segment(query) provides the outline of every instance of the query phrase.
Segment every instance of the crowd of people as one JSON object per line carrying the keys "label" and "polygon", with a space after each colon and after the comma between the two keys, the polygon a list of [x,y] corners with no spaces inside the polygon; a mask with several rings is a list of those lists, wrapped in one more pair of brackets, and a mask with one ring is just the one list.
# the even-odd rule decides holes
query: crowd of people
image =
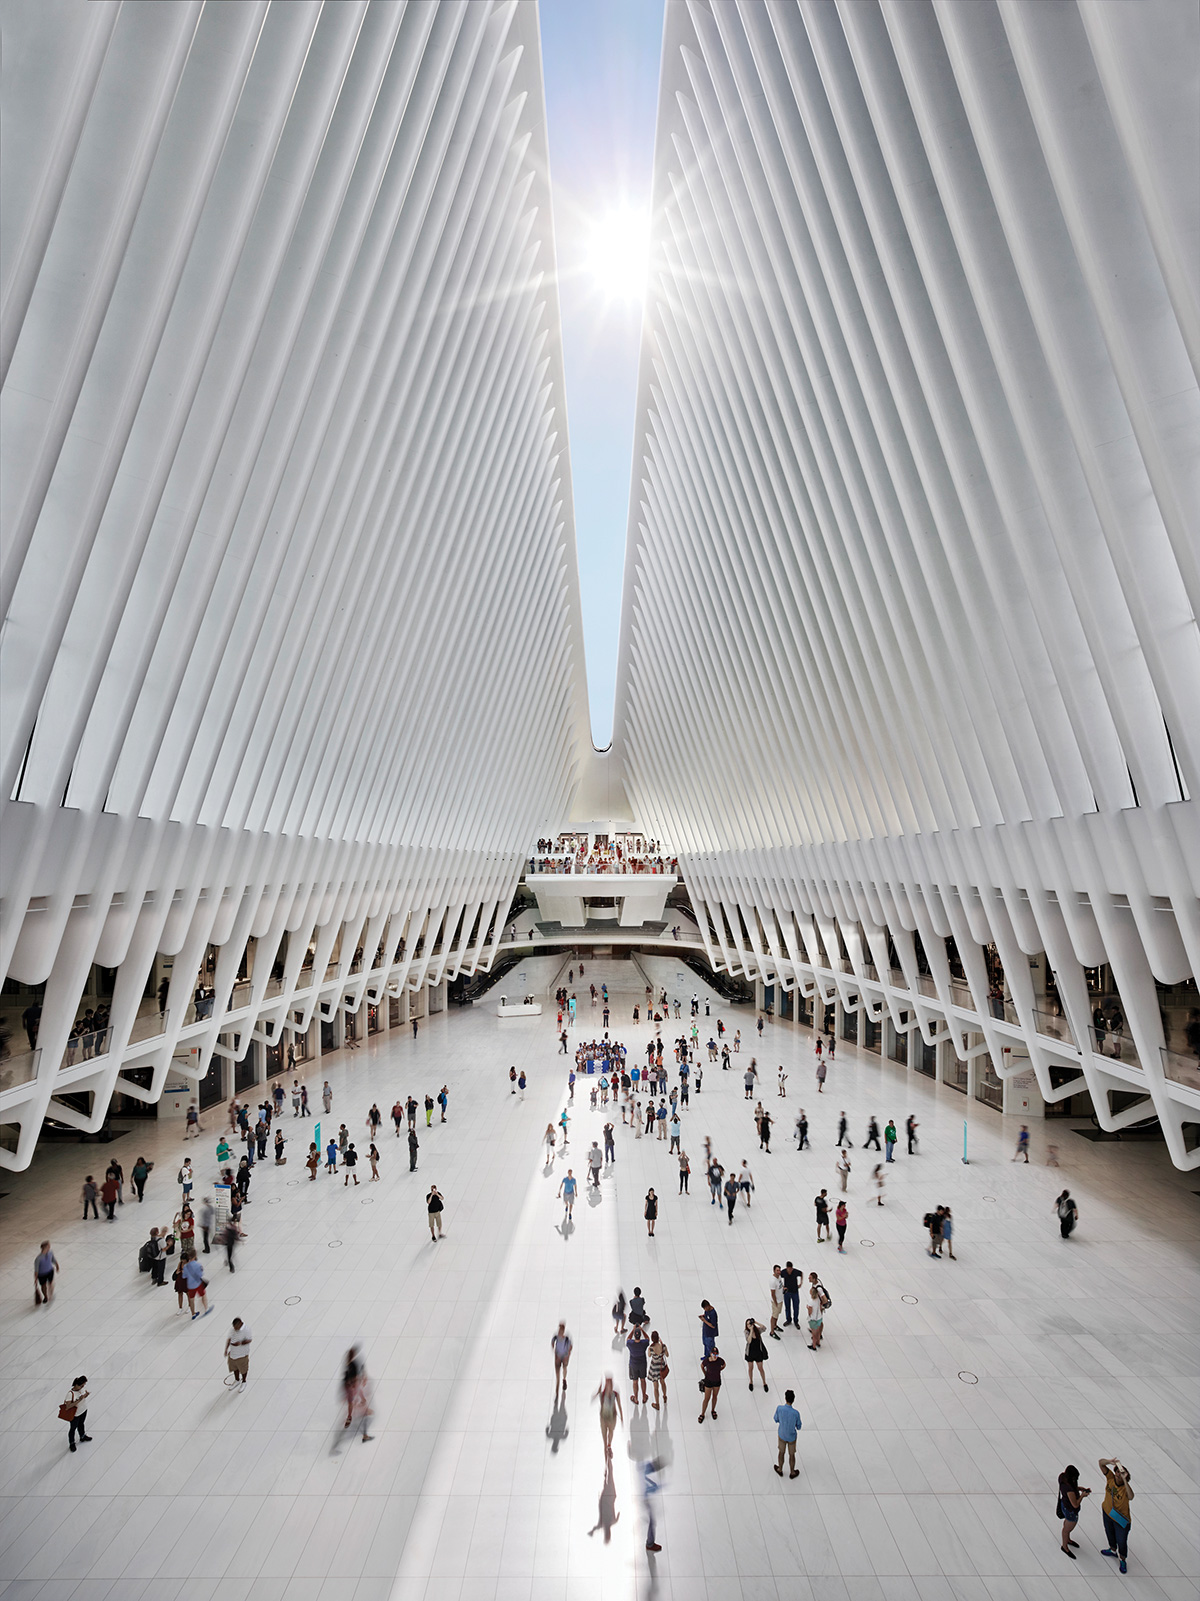
{"label": "crowd of people", "polygon": [[[647,987],[645,1020],[651,1032],[643,1047],[627,1045],[611,1033],[609,986],[587,981],[583,962],[556,994],[560,1041],[577,1019],[581,990],[604,1026],[567,1056],[563,1110],[544,1133],[545,1172],[557,1178],[564,1238],[572,1232],[580,1187],[573,1163],[595,1191],[616,1174],[618,1129],[668,1145],[662,1192],[650,1185],[641,1206],[649,1243],[672,1206],[689,1204],[692,1163],[684,1133],[693,1094],[701,1093],[705,1069],[740,1073],[742,1096],[723,1099],[717,1124],[722,1140],[736,1140],[739,1128],[729,1109],[749,1104],[759,1154],[772,1156],[772,1130],[780,1119],[762,1100],[764,1079],[786,1100],[788,1073],[760,1068],[757,1056],[741,1056],[741,1033],[718,1017],[702,1041],[699,1016],[711,1017],[711,999],[690,998],[690,1027],[664,1045],[663,1023],[681,1017],[683,1002]],[[288,1160],[284,1117],[288,1099],[300,1127],[312,1116],[308,1086],[295,1076],[289,1089],[279,1080],[256,1106],[233,1098],[209,1164],[190,1155],[205,1131],[198,1106],[188,1107],[174,1216],[151,1227],[137,1257],[151,1287],[173,1286],[178,1309],[197,1321],[212,1312],[205,1257],[220,1249],[232,1274],[258,1162]],[[812,1353],[823,1351],[833,1298],[818,1267],[807,1271],[789,1259],[772,1264],[762,1304],[734,1309],[731,1342],[743,1356],[721,1355],[721,1320],[729,1315],[709,1298],[700,1299],[693,1375],[700,1394],[699,1425],[719,1423],[733,1363],[746,1363],[748,1393],[764,1396],[763,1422],[774,1430],[774,1472],[798,1480],[797,1445],[803,1423],[792,1388],[769,1401],[772,1345],[794,1331]],[[835,1197],[823,1186],[813,1198],[817,1248],[837,1237],[837,1252],[845,1254],[854,1148],[873,1152],[863,1203],[884,1206],[887,1169],[901,1152],[915,1158],[920,1144],[918,1119],[868,1116],[861,1145],[851,1137],[846,1111],[840,1111],[833,1140],[800,1106],[794,1121],[794,1150],[812,1154],[814,1131],[834,1154]],[[321,1143],[302,1139],[309,1182],[341,1176],[343,1189],[380,1180],[388,1123],[417,1171],[421,1129],[447,1121],[449,1089],[398,1096],[387,1112],[373,1100],[358,1135],[342,1120]],[[654,1317],[639,1284],[628,1300],[620,1290],[613,1305],[614,1331],[625,1351],[629,1406],[661,1413],[668,1407],[672,1361],[662,1316]],[[706,1134],[699,1160],[715,1215],[729,1228],[753,1207],[757,1184],[748,1157],[722,1159]],[[1131,1486],[1128,1472],[1117,1459],[1103,1459],[1105,1553],[1126,1572]],[[374,1413],[363,1348],[354,1344],[343,1359],[339,1388],[345,1409],[340,1428],[369,1443]],[[126,1201],[124,1168],[114,1156],[101,1181],[89,1173],[82,1188],[83,1217],[115,1223]],[[615,1498],[610,1467],[616,1430],[625,1423],[621,1385],[610,1372],[595,1389],[606,1468],[606,1494]],[[253,1336],[244,1318],[233,1318],[223,1348],[229,1388],[244,1394],[250,1370]],[[1070,1466],[1058,1481],[1063,1553],[1075,1561],[1075,1533],[1088,1491]],[[91,1393],[86,1375],[78,1376],[60,1407],[72,1452],[92,1438],[86,1427]],[[930,1257],[956,1261],[953,1209],[941,1202],[923,1216]],[[565,1401],[573,1343],[564,1320],[552,1336],[556,1408]],[[51,1304],[60,1266],[48,1239],[35,1258],[35,1301]],[[661,1463],[641,1463],[648,1552],[660,1551],[654,1509]],[[424,1198],[431,1243],[443,1240],[445,1198],[434,1184]],[[578,1090],[602,1123],[571,1151]],[[155,1165],[139,1156],[130,1171],[131,1199],[142,1204]],[[1065,1189],[1053,1204],[1064,1240],[1079,1218],[1075,1201]],[[823,1094],[835,1051],[817,1038],[816,1090]],[[333,1092],[327,1079],[319,1093],[324,1118],[333,1116]],[[510,1067],[510,1090],[524,1098],[527,1077]],[[1014,1160],[1029,1159],[1029,1130],[1023,1126]]]}

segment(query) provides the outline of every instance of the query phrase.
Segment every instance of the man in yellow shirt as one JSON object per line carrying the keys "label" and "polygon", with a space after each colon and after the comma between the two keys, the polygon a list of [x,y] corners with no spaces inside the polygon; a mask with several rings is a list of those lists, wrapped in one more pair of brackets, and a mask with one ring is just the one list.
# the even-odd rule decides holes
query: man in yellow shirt
{"label": "man in yellow shirt", "polygon": [[1098,1466],[1105,1476],[1106,1488],[1102,1509],[1105,1533],[1108,1544],[1101,1554],[1118,1559],[1120,1573],[1127,1572],[1127,1544],[1130,1525],[1130,1503],[1133,1498],[1129,1472],[1118,1459],[1100,1459]]}

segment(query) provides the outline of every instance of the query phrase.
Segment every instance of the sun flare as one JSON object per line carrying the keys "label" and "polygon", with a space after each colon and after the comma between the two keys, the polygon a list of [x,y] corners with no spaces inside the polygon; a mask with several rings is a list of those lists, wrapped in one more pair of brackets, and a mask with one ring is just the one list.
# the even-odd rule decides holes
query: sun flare
{"label": "sun flare", "polygon": [[587,269],[599,291],[608,299],[641,300],[645,292],[649,263],[650,232],[649,217],[644,209],[626,206],[612,210],[596,220],[589,233],[586,254]]}

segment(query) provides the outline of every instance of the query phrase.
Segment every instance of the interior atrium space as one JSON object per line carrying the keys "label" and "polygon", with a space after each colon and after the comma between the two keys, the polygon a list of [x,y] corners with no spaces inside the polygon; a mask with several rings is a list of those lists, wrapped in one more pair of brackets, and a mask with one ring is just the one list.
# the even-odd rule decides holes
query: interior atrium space
{"label": "interior atrium space", "polygon": [[1200,1600],[1200,7],[1181,0],[4,0],[0,48],[0,1601],[1115,1601]]}

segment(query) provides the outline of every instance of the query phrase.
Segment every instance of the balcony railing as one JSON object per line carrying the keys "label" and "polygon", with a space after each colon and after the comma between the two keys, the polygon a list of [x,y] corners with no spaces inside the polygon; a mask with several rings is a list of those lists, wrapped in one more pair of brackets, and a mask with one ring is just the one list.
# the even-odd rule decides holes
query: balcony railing
{"label": "balcony railing", "polygon": [[81,1034],[68,1041],[62,1055],[61,1068],[68,1068],[104,1055],[110,1048],[112,1031],[110,1027],[104,1029]]}
{"label": "balcony railing", "polygon": [[909,986],[902,969],[892,967],[889,971],[889,982],[894,989],[907,990]]}
{"label": "balcony railing", "polygon": [[1061,1041],[1073,1047],[1076,1043],[1069,1024],[1065,1016],[1040,1009],[1034,1009],[1035,1030],[1041,1035]]}
{"label": "balcony railing", "polygon": [[138,1043],[161,1036],[167,1031],[170,1015],[169,1011],[150,1011],[135,1018],[129,1038],[129,1043]]}
{"label": "balcony railing", "polygon": [[41,1053],[39,1048],[30,1050],[9,1056],[0,1061],[0,1093],[29,1083],[36,1080]]}
{"label": "balcony railing", "polygon": [[951,999],[954,1005],[964,1010],[975,1011],[976,1007],[968,984],[952,978],[950,982],[950,989]]}
{"label": "balcony railing", "polygon": [[921,994],[931,998],[937,998],[936,982],[932,974],[918,973],[918,989]]}
{"label": "balcony railing", "polygon": [[1164,1048],[1160,1048],[1164,1073],[1170,1081],[1200,1092],[1200,1058]]}
{"label": "balcony railing", "polygon": [[1100,1030],[1090,1026],[1089,1033],[1092,1049],[1099,1056],[1140,1067],[1140,1058],[1134,1041],[1126,1035],[1108,1030]]}
{"label": "balcony railing", "polygon": [[244,980],[234,985],[226,1011],[234,1011],[248,1006],[252,989],[251,980]]}

